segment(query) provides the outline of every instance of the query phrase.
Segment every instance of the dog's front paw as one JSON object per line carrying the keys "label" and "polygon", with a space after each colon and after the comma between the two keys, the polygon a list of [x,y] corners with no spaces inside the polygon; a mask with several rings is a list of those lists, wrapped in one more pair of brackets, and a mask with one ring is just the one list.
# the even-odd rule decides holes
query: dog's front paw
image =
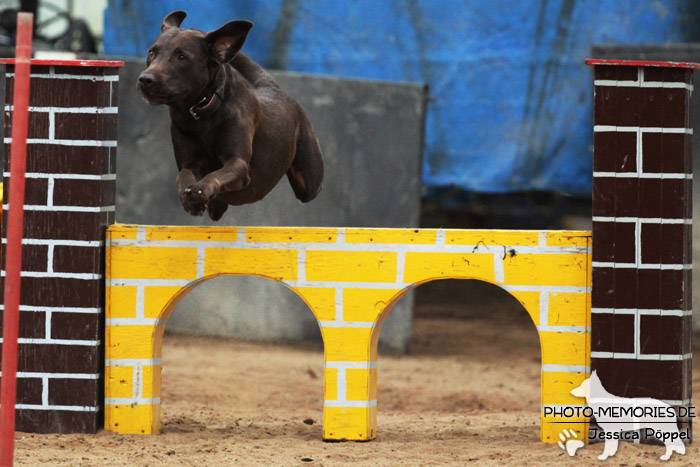
{"label": "dog's front paw", "polygon": [[183,202],[182,204],[185,211],[191,215],[196,216],[202,216],[206,210],[206,203],[201,203]]}
{"label": "dog's front paw", "polygon": [[182,196],[183,201],[195,204],[203,204],[208,201],[208,197],[203,188],[195,185],[191,185],[183,191]]}

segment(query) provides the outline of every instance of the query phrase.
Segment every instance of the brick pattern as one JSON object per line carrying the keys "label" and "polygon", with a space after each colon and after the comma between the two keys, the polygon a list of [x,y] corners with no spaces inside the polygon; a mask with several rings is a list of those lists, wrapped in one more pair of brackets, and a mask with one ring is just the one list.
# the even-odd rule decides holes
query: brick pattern
{"label": "brick pattern", "polygon": [[254,275],[282,282],[302,297],[314,313],[323,336],[325,350],[323,439],[367,440],[376,437],[377,397],[377,343],[380,326],[394,302],[417,284],[444,278],[477,279],[497,284],[519,300],[532,318],[540,337],[542,390],[541,440],[556,443],[563,427],[586,434],[586,419],[567,420],[568,426],[545,412],[555,407],[580,404],[580,400],[569,393],[589,374],[590,334],[590,232],[378,229],[323,228],[126,226],[114,225],[107,230],[106,310],[105,429],[122,433],[158,433],[160,428],[161,382],[161,344],[165,324],[176,303],[201,280],[221,274]]}
{"label": "brick pattern", "polygon": [[[77,66],[32,66],[28,144],[18,366],[17,430],[28,432],[94,432],[102,426],[104,303],[104,233],[106,226],[114,222],[116,155],[116,135],[118,68]],[[6,123],[4,132],[5,154],[10,155],[14,75],[12,66],[8,65],[5,103]],[[4,169],[5,187],[3,210],[12,202],[7,193],[10,158],[6,156]],[[6,230],[3,225],[3,251]],[[4,285],[0,278],[0,294]]]}
{"label": "brick pattern", "polygon": [[591,366],[597,371],[607,391],[619,396],[657,398],[676,406],[688,406],[691,402],[691,281],[692,123],[691,118],[692,70],[683,68],[599,64],[595,66],[595,101],[594,134],[592,317]]}

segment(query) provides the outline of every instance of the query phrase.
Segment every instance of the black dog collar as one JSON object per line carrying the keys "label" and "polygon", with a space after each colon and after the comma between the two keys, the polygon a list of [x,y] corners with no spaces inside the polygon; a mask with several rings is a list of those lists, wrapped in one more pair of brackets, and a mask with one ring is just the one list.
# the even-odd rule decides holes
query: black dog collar
{"label": "black dog collar", "polygon": [[212,114],[217,110],[223,100],[226,82],[225,69],[224,72],[224,78],[219,86],[215,89],[211,95],[203,97],[201,100],[189,108],[189,113],[195,120],[199,120],[201,118]]}

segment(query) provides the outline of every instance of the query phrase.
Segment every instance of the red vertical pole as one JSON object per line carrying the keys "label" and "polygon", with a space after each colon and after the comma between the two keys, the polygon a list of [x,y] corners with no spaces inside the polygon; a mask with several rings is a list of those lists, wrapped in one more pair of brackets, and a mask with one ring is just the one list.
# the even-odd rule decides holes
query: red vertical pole
{"label": "red vertical pole", "polygon": [[2,378],[0,390],[0,466],[11,466],[13,462],[15,418],[16,380],[19,319],[20,279],[22,252],[26,158],[26,147],[28,127],[28,111],[30,84],[30,67],[33,20],[33,15],[29,13],[19,13],[17,21],[17,37],[12,121],[10,170],[9,209],[7,225],[6,271],[4,301],[2,362]]}

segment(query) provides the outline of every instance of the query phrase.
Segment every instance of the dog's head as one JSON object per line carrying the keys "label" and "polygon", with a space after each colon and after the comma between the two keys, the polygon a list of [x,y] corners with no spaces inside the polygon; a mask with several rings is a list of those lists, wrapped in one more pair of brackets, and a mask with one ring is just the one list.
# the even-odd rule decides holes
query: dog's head
{"label": "dog's head", "polygon": [[181,29],[180,26],[187,14],[183,11],[174,11],[164,18],[159,35],[147,52],[147,67],[139,76],[137,86],[145,101],[153,105],[164,104],[188,107],[193,104],[195,99],[200,98],[214,80],[221,64],[230,62],[241,48],[253,24],[247,21],[232,21],[218,29],[207,33],[190,29]]}

